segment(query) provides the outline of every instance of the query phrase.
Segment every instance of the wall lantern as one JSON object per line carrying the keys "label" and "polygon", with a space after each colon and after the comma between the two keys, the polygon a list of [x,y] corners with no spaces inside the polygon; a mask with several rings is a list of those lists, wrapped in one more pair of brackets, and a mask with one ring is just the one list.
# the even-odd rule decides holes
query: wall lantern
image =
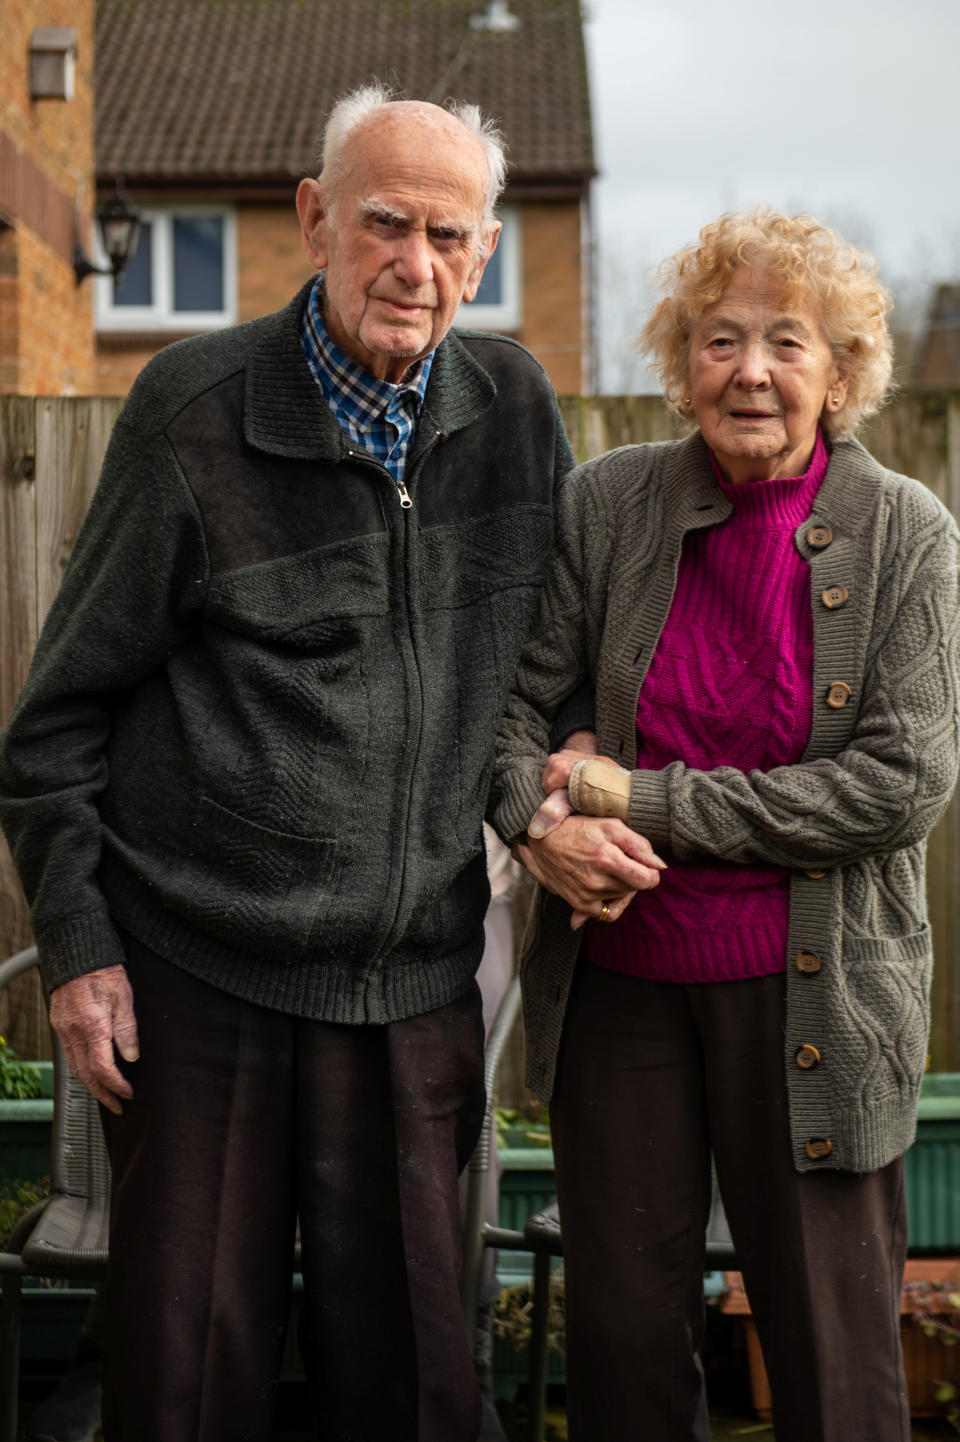
{"label": "wall lantern", "polygon": [[74,95],[74,78],[77,44],[76,28],[45,26],[34,30],[29,41],[29,66],[30,94],[32,99],[49,98],[72,100]]}
{"label": "wall lantern", "polygon": [[126,198],[120,178],[115,181],[115,194],[97,207],[95,213],[103,248],[110,262],[107,268],[95,266],[84,254],[79,241],[75,243],[74,266],[78,285],[90,274],[111,275],[118,289],[122,284],[124,271],[136,252],[141,226],[141,214]]}

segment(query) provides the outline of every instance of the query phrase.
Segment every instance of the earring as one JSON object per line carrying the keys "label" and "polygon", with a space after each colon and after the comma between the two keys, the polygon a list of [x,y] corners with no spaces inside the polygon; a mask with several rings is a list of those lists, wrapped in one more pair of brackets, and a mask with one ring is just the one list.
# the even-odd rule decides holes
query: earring
{"label": "earring", "polygon": [[683,399],[684,406],[689,406],[691,402],[691,397],[686,395]]}

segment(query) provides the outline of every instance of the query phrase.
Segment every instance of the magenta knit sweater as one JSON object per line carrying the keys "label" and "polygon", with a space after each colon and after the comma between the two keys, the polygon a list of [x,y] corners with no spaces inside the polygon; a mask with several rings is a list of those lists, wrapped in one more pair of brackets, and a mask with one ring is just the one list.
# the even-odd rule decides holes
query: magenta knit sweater
{"label": "magenta knit sweater", "polygon": [[[819,434],[808,471],[798,479],[732,484],[716,478],[735,509],[725,524],[686,536],[671,609],[639,698],[637,767],[658,770],[678,759],[700,771],[723,766],[764,771],[800,760],[811,726],[813,642],[808,565],[795,546],[794,534],[809,514],[830,458]],[[688,983],[740,979],[784,970],[788,919],[788,874],[786,869],[705,861],[703,865],[681,864],[668,858],[669,867],[654,890],[637,896],[617,923],[588,924],[584,955],[604,967],[647,978]]]}

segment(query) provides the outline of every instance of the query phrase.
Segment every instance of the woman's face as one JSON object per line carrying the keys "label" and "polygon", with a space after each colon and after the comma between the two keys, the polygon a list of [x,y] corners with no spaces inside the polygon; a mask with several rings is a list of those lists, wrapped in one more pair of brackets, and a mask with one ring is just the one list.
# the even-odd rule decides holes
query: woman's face
{"label": "woman's face", "polygon": [[689,352],[688,392],[693,413],[724,474],[734,482],[803,475],[814,447],[819,418],[823,409],[840,410],[846,397],[846,382],[840,378],[817,313],[806,303],[785,304],[781,280],[762,268],[738,267],[721,299],[704,311],[692,330]]}

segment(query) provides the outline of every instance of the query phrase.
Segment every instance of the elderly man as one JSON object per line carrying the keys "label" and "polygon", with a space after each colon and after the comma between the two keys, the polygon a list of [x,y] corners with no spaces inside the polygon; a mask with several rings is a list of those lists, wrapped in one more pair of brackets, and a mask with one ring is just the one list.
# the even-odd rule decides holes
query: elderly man
{"label": "elderly man", "polygon": [[105,1421],[110,1442],[269,1439],[288,1302],[295,1219],[300,1218],[305,1289],[301,1346],[326,1440],[473,1442],[478,1426],[475,1380],[458,1305],[459,1238],[457,1176],[474,1142],[482,1109],[480,1004],[474,980],[488,893],[481,828],[495,728],[548,557],[554,489],[572,462],[551,389],[538,363],[508,339],[449,331],[461,300],[473,298],[500,229],[492,214],[505,169],[501,145],[474,108],[400,102],[374,86],[338,102],[326,128],[322,173],[297,192],[304,244],[319,274],[282,313],[166,349],[145,368],[117,422],[97,492],[5,738],[0,776],[3,820],[28,894],[54,1023],[76,1072],[108,1110],[114,1185],[106,1332]]}

